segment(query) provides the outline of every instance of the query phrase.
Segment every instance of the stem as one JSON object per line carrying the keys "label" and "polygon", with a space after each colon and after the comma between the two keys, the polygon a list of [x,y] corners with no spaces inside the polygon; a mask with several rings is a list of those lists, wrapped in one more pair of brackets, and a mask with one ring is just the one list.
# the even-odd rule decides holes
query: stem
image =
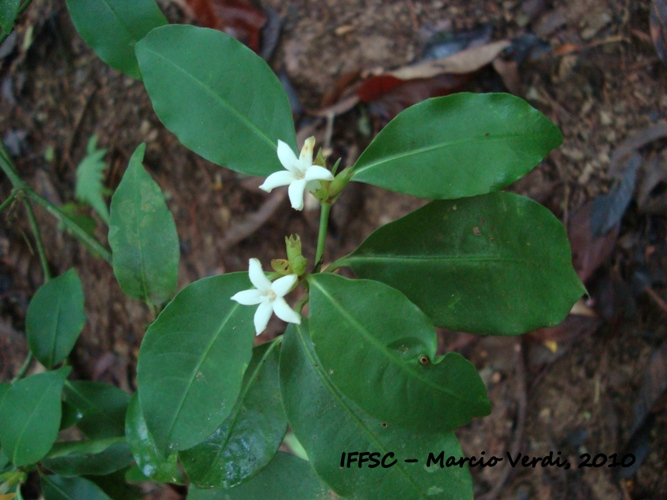
{"label": "stem", "polygon": [[9,207],[14,200],[16,196],[16,191],[12,191],[12,192],[8,198],[1,204],[0,205],[0,213],[2,212]]}
{"label": "stem", "polygon": [[331,204],[325,203],[321,203],[321,209],[319,230],[314,272],[318,273],[322,265],[323,258],[325,247],[326,237],[328,226],[329,215],[331,208]]}
{"label": "stem", "polygon": [[24,200],[24,204],[28,214],[29,221],[36,243],[38,253],[44,274],[44,279],[45,283],[51,279],[51,275],[42,239],[31,204],[29,200]]}
{"label": "stem", "polygon": [[30,189],[25,191],[29,197],[66,226],[82,244],[87,247],[89,251],[97,254],[110,264],[112,263],[112,259],[111,252],[106,249],[98,240],[90,235],[54,205]]}
{"label": "stem", "polygon": [[33,355],[31,351],[29,351],[24,363],[12,381],[12,383],[16,382],[24,377],[33,359]]}
{"label": "stem", "polygon": [[0,169],[5,173],[12,183],[15,191],[23,191],[34,202],[39,205],[70,229],[77,239],[92,252],[98,254],[111,265],[111,253],[96,239],[88,234],[77,224],[54,205],[36,193],[21,179],[16,171],[9,155],[2,144],[0,144]]}
{"label": "stem", "polygon": [[26,0],[24,4],[19,8],[17,15],[17,17],[21,15],[29,6],[32,2],[32,0]]}

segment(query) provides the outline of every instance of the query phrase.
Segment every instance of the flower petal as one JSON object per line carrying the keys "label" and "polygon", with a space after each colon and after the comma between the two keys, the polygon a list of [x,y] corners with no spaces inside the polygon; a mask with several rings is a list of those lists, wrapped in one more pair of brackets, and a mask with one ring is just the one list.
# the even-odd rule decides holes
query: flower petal
{"label": "flower petal", "polygon": [[270,280],[266,277],[262,269],[260,261],[256,258],[252,258],[249,262],[249,278],[251,282],[260,292],[265,293],[271,289],[271,284]]}
{"label": "flower petal", "polygon": [[230,298],[242,305],[249,306],[259,304],[262,300],[262,295],[260,291],[256,289],[251,289],[239,292]]}
{"label": "flower petal", "polygon": [[288,171],[280,171],[273,173],[267,177],[263,184],[258,187],[265,191],[269,192],[273,189],[277,187],[289,185],[291,183],[295,180],[294,174]]}
{"label": "flower petal", "polygon": [[291,183],[288,190],[289,197],[292,207],[296,210],[302,210],[304,205],[304,192],[307,181],[304,179],[300,179],[302,180],[297,180]]}
{"label": "flower petal", "polygon": [[296,274],[292,274],[280,278],[276,280],[271,284],[271,288],[277,297],[284,297],[288,293],[289,293],[296,282],[298,278]]}
{"label": "flower petal", "polygon": [[290,172],[296,174],[298,170],[295,165],[296,165],[298,160],[295,154],[289,146],[284,141],[278,140],[277,154],[280,161],[284,168]]}
{"label": "flower petal", "polygon": [[311,136],[305,140],[304,144],[301,150],[299,159],[306,168],[312,165],[313,159],[313,153],[315,142],[315,137]]}
{"label": "flower petal", "polygon": [[273,311],[273,307],[272,302],[268,301],[263,301],[259,306],[256,311],[254,317],[254,324],[256,332],[256,335],[259,335],[265,330],[267,326]]}
{"label": "flower petal", "polygon": [[296,312],[290,308],[286,301],[282,298],[277,298],[272,302],[273,308],[273,312],[282,320],[291,323],[301,324],[300,315]]}
{"label": "flower petal", "polygon": [[308,181],[317,180],[333,180],[334,178],[333,174],[328,170],[320,166],[315,165],[311,165],[307,170],[305,174],[304,179]]}

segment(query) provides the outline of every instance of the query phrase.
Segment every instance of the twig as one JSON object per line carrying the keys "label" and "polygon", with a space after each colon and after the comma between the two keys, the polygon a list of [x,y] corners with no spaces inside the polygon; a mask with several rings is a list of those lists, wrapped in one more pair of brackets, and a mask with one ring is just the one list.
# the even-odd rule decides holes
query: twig
{"label": "twig", "polygon": [[44,279],[45,283],[51,280],[51,274],[42,239],[32,206],[29,200],[23,199],[28,216],[30,226],[36,243],[37,249],[44,275]]}

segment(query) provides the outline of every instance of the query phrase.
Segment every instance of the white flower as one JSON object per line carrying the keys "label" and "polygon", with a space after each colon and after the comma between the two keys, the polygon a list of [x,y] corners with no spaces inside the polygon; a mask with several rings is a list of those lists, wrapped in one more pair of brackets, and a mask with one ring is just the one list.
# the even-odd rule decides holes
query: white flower
{"label": "white flower", "polygon": [[315,138],[311,137],[305,140],[299,159],[285,142],[278,140],[277,154],[281,163],[286,170],[272,173],[259,188],[268,192],[277,187],[289,185],[288,192],[292,207],[297,210],[302,210],[304,205],[304,193],[306,189],[310,190],[317,189],[320,180],[334,180],[332,173],[325,168],[312,164]]}
{"label": "white flower", "polygon": [[290,308],[283,297],[292,289],[298,278],[296,274],[281,277],[272,283],[265,275],[258,259],[252,258],[249,262],[249,279],[256,288],[243,291],[236,293],[231,299],[243,305],[259,305],[254,317],[254,323],[256,335],[260,335],[266,328],[272,313],[276,314],[279,318],[286,322],[300,324],[300,315]]}

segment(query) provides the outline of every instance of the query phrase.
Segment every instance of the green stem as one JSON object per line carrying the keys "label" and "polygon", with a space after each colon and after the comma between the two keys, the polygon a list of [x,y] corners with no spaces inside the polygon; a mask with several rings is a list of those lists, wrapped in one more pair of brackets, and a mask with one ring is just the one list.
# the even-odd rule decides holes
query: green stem
{"label": "green stem", "polygon": [[12,383],[16,382],[24,377],[33,359],[33,354],[29,351],[24,363],[12,381]]}
{"label": "green stem", "polygon": [[53,204],[36,193],[21,179],[16,171],[10,158],[4,147],[0,143],[0,169],[5,173],[12,183],[15,191],[22,191],[34,202],[39,205],[61,222],[71,231],[78,240],[92,252],[98,254],[111,265],[111,254],[98,240],[91,236]]}
{"label": "green stem", "polygon": [[17,17],[21,15],[30,5],[32,2],[32,0],[26,0],[24,4],[19,8],[17,15]]}
{"label": "green stem", "polygon": [[75,237],[92,252],[97,254],[110,264],[112,263],[112,259],[111,252],[104,247],[98,240],[90,235],[54,205],[43,198],[32,190],[25,191],[29,197],[57,219],[63,223],[67,228],[71,230]]}
{"label": "green stem", "polygon": [[31,204],[29,200],[24,200],[24,204],[27,212],[31,228],[36,244],[38,253],[44,274],[44,279],[45,283],[51,279],[51,275],[42,239]]}
{"label": "green stem", "polygon": [[331,208],[331,204],[325,203],[321,203],[321,209],[319,231],[315,262],[315,267],[314,272],[319,272],[322,265],[325,247],[329,216]]}
{"label": "green stem", "polygon": [[0,205],[0,213],[2,212],[9,207],[14,200],[16,196],[16,191],[12,191],[12,192],[8,198],[1,204]]}

